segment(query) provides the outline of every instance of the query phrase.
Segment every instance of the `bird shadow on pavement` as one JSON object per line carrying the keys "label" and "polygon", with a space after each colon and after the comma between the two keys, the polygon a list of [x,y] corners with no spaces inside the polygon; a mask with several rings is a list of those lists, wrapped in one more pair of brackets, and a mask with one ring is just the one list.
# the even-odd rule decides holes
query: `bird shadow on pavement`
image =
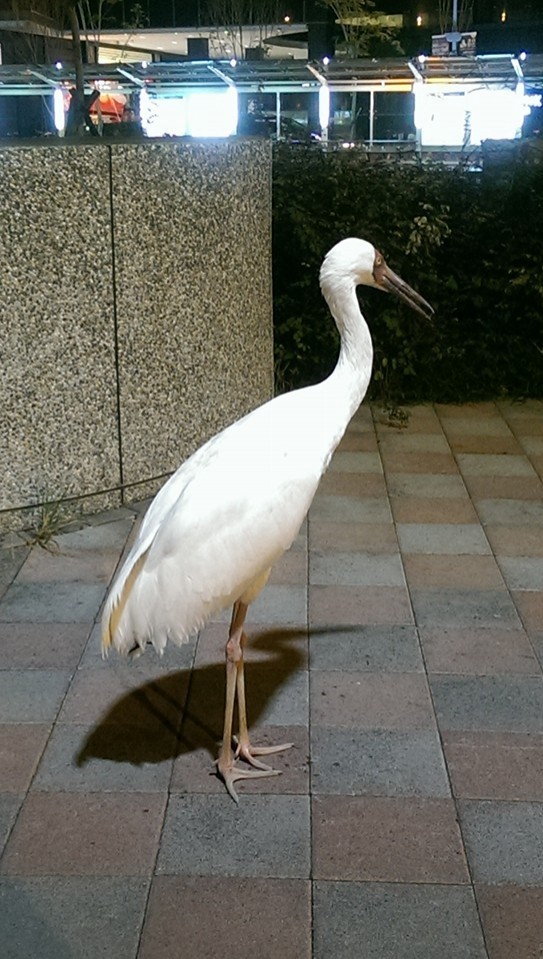
{"label": "bird shadow on pavement", "polygon": [[[225,667],[222,663],[202,664],[194,668],[163,674],[136,687],[112,704],[85,738],[76,756],[76,763],[79,768],[92,760],[100,759],[129,764],[159,763],[192,752],[206,750],[214,759],[222,736],[225,689]],[[286,627],[259,633],[249,644],[251,651],[245,665],[249,728],[258,722],[292,674],[306,666],[307,630]]]}

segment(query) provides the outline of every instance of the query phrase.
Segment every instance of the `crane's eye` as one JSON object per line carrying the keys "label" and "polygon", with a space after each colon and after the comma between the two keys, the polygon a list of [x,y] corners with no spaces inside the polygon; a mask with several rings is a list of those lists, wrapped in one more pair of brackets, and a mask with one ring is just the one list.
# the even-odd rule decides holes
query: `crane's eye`
{"label": "crane's eye", "polygon": [[382,257],[379,255],[377,255],[375,259],[375,266],[381,266],[382,264]]}

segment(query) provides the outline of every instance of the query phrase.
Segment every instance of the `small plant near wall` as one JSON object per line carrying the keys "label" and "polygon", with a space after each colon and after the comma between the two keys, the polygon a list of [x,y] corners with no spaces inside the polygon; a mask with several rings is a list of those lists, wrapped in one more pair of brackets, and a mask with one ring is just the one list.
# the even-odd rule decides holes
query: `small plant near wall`
{"label": "small plant near wall", "polygon": [[53,498],[43,489],[40,494],[36,506],[29,508],[30,518],[29,522],[22,532],[22,536],[26,545],[30,547],[38,546],[51,552],[56,552],[58,548],[55,538],[75,519],[74,507],[69,505],[65,499],[65,493]]}
{"label": "small plant near wall", "polygon": [[508,395],[518,397],[543,396],[543,272],[541,256],[543,245],[543,165],[516,164],[483,174],[437,164],[365,162],[356,151],[325,153],[303,146],[277,145],[274,160],[274,311],[276,360],[282,390],[316,381],[331,372],[337,352],[337,341],[318,288],[318,273],[323,256],[336,241],[350,235],[367,237],[382,251],[392,268],[418,288],[436,309],[433,323],[421,321],[391,299],[365,290],[364,302],[374,341],[375,356],[371,395],[391,408],[409,402],[427,401],[460,402]]}

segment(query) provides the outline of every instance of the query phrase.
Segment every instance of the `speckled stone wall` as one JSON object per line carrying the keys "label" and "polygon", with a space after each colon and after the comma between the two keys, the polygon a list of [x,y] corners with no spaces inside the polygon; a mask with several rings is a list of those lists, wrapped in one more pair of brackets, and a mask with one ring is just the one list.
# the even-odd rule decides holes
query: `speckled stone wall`
{"label": "speckled stone wall", "polygon": [[[112,147],[112,175],[115,215],[115,252],[124,481],[128,485],[172,470],[207,437],[272,395],[271,289],[271,159],[268,144],[251,141],[220,141],[201,143],[151,143]],[[144,491],[127,489],[127,496],[140,498]]]}
{"label": "speckled stone wall", "polygon": [[0,383],[0,530],[23,525],[22,508],[40,500],[60,496],[85,497],[86,509],[99,509],[144,497],[159,488],[163,477],[206,438],[271,395],[273,378],[271,308],[271,156],[268,144],[251,141],[186,142],[151,141],[138,144],[12,147],[0,148],[0,330],[3,374]]}
{"label": "speckled stone wall", "polygon": [[[91,494],[118,486],[119,470],[115,378],[111,219],[109,188],[109,152],[107,146],[88,147],[53,146],[0,148],[0,347],[3,371],[0,380],[0,510],[8,510],[47,498]],[[0,513],[0,526],[19,525],[18,517]],[[118,502],[118,495],[101,497],[99,507]]]}

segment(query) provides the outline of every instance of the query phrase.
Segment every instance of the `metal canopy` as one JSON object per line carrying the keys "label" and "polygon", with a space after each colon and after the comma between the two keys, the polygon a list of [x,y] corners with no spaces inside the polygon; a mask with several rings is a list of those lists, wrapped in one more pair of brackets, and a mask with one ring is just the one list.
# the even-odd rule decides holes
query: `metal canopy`
{"label": "metal canopy", "polygon": [[[415,82],[496,85],[515,84],[519,77],[519,71],[528,85],[543,85],[543,55],[529,56],[524,60],[505,54],[498,56],[453,57],[428,57],[405,61],[398,58],[385,60],[333,60],[325,66],[322,62],[284,59],[258,61],[236,60],[176,61],[86,65],[84,71],[86,87],[90,90],[97,81],[107,82],[123,92],[129,93],[145,88],[151,95],[174,96],[196,89],[220,89],[231,84],[240,92],[295,92],[316,90],[322,85],[328,85],[331,91],[411,91]],[[0,95],[49,95],[56,86],[74,84],[74,70],[72,65],[14,65],[1,65],[0,70]]]}

